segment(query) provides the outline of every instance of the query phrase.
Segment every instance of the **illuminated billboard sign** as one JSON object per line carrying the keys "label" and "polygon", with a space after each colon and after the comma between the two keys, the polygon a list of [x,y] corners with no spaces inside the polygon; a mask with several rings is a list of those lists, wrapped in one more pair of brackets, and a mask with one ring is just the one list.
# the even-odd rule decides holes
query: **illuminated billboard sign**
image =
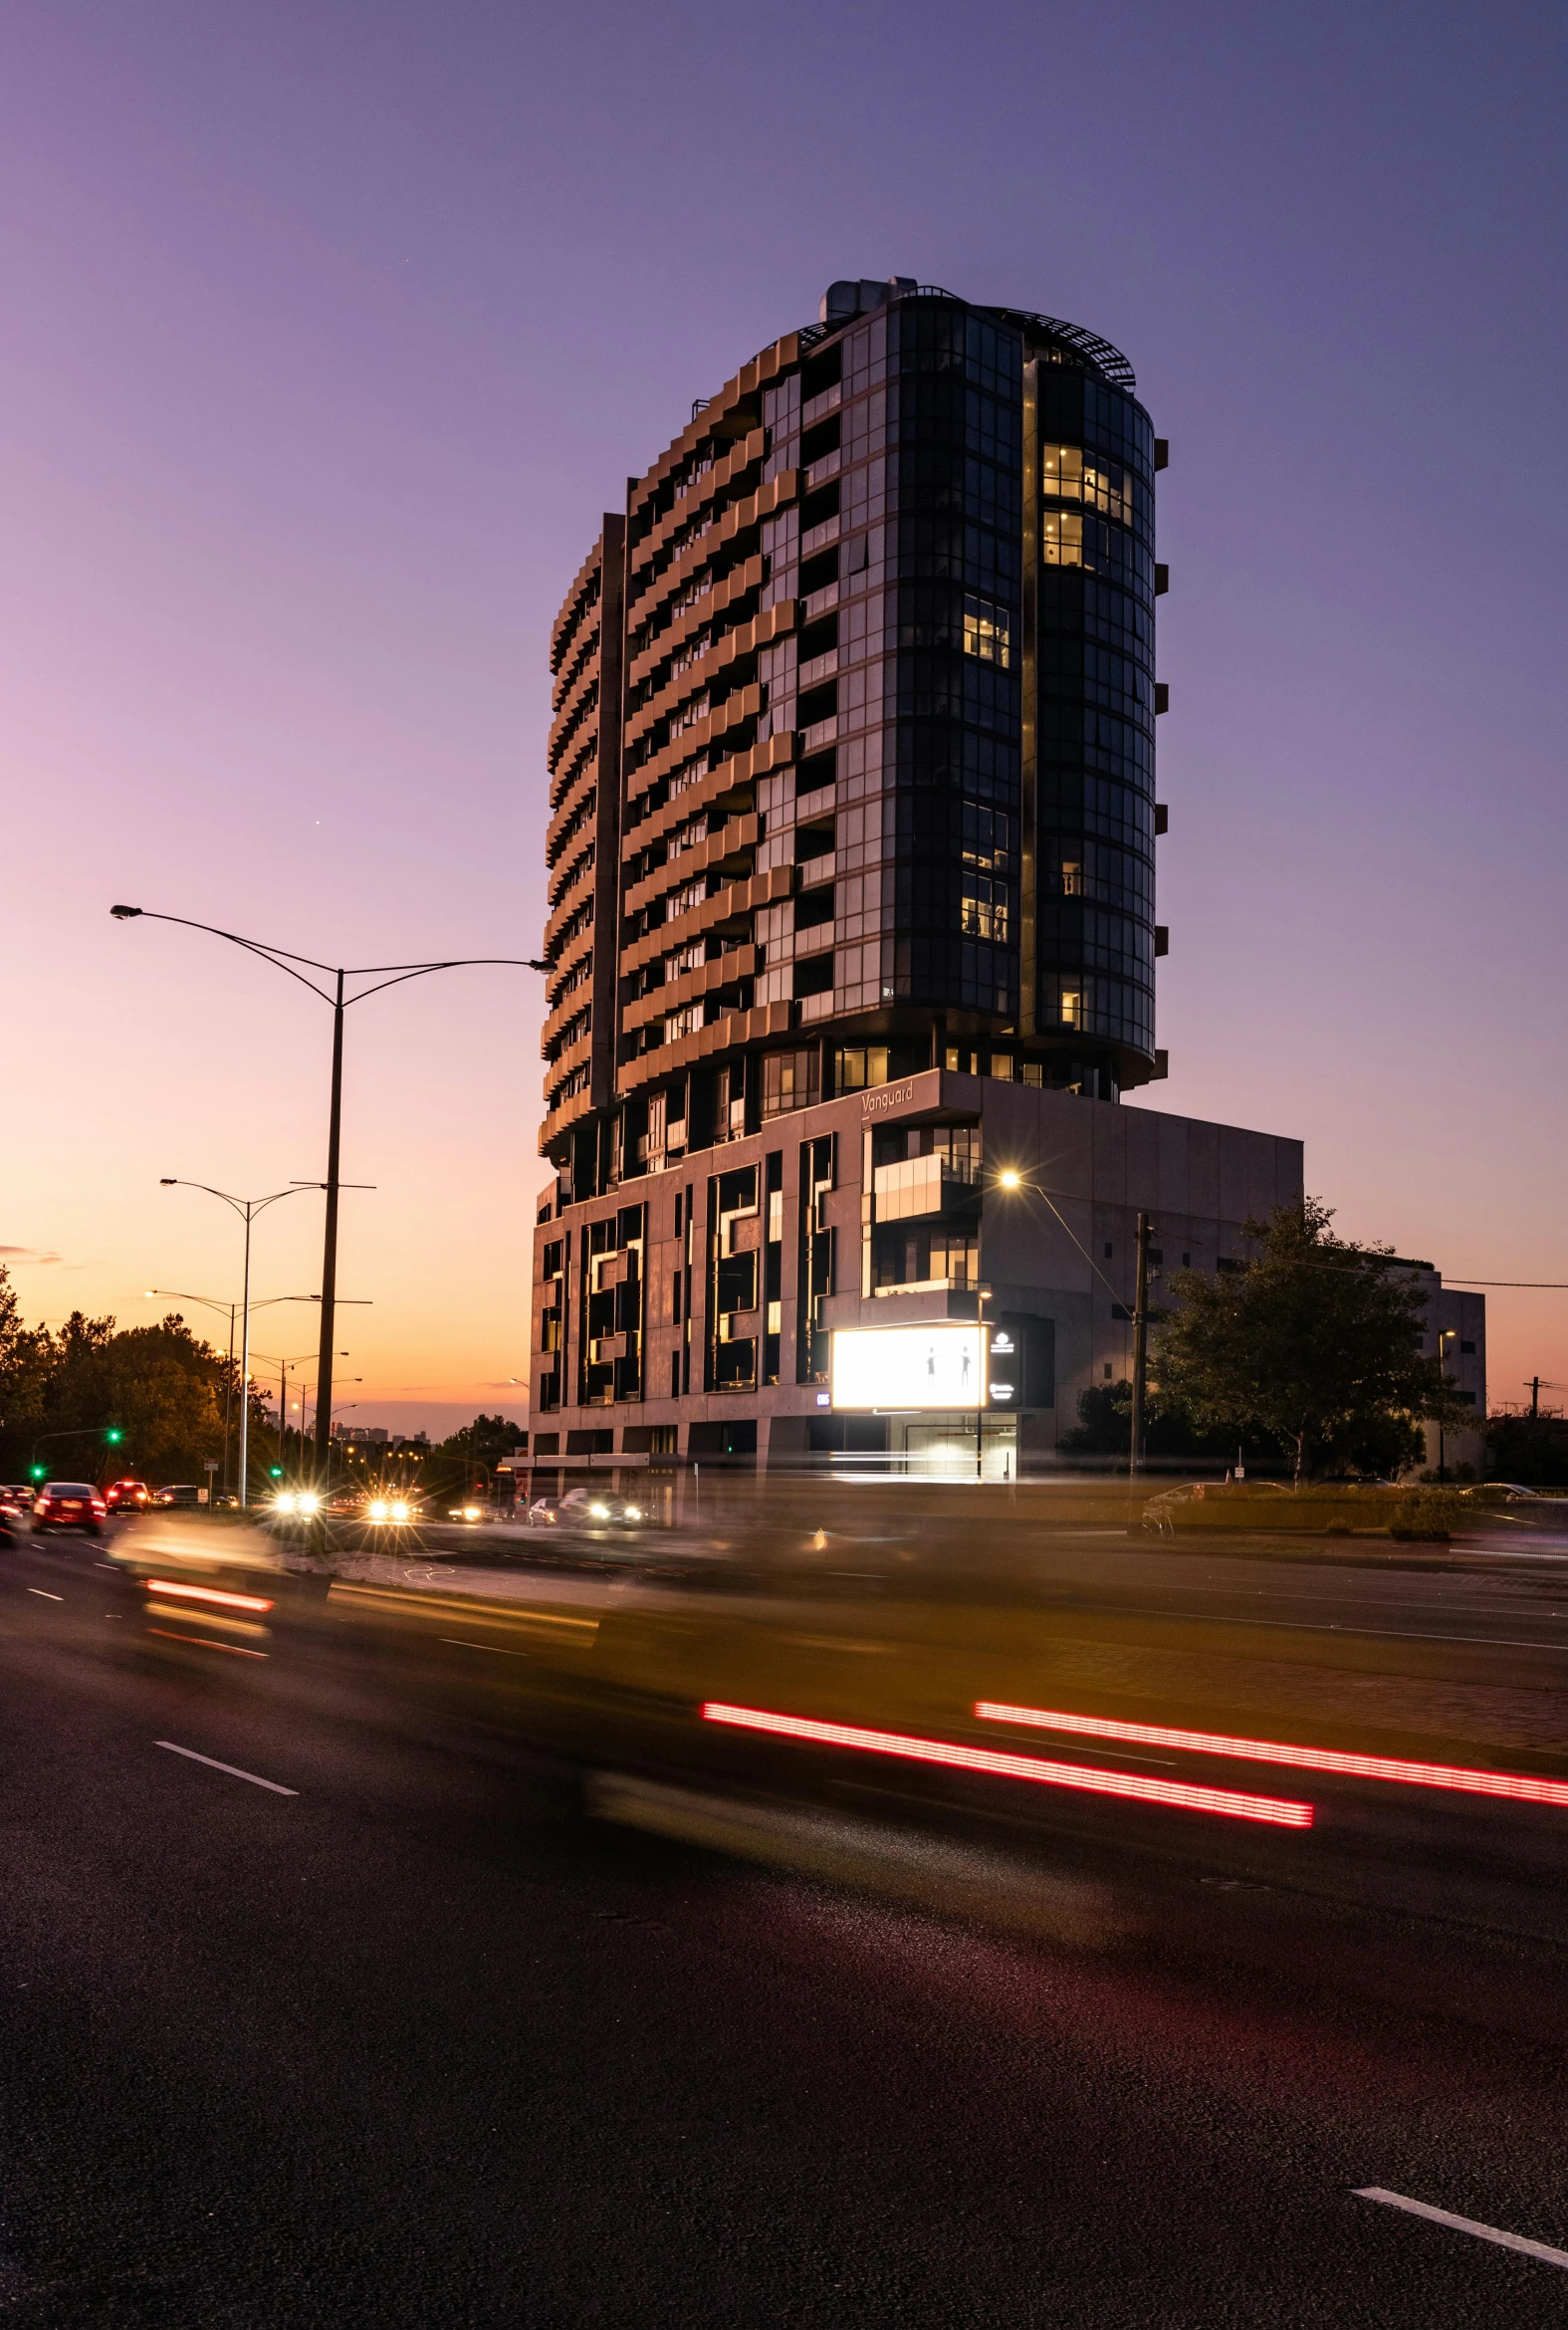
{"label": "illuminated billboard sign", "polygon": [[974,1324],[945,1323],[936,1325],[833,1330],[830,1353],[830,1396],[833,1409],[935,1410],[974,1409],[987,1405],[984,1329]]}

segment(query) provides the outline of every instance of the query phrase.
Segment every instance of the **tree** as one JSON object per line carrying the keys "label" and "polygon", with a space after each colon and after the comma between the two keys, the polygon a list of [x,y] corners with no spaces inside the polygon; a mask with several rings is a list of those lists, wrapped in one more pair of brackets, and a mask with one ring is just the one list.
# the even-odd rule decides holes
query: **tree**
{"label": "tree", "polygon": [[501,1458],[509,1456],[524,1438],[523,1428],[499,1414],[492,1417],[481,1413],[470,1426],[462,1428],[440,1444],[442,1453],[464,1459],[470,1467],[492,1468]]}
{"label": "tree", "polygon": [[55,1338],[43,1324],[28,1329],[22,1322],[20,1306],[7,1267],[0,1263],[0,1446],[7,1478],[18,1477],[29,1429],[37,1429],[44,1414],[48,1386],[58,1358]]}
{"label": "tree", "polygon": [[[1087,1456],[1129,1456],[1131,1441],[1131,1384],[1126,1380],[1089,1386],[1078,1394],[1079,1425],[1063,1434],[1059,1444],[1063,1453]],[[1145,1433],[1145,1455],[1155,1458],[1227,1458],[1234,1455],[1235,1439],[1219,1426],[1201,1431],[1183,1409],[1163,1398],[1153,1397],[1149,1403]]]}
{"label": "tree", "polygon": [[1344,1242],[1331,1233],[1332,1212],[1317,1199],[1242,1224],[1242,1237],[1259,1251],[1239,1268],[1211,1277],[1195,1270],[1175,1274],[1168,1286],[1181,1305],[1160,1331],[1151,1370],[1163,1401],[1183,1407],[1198,1427],[1271,1436],[1292,1453],[1296,1480],[1333,1467],[1396,1469],[1420,1453],[1419,1422],[1435,1421],[1454,1431],[1472,1427],[1473,1418],[1444,1381],[1440,1363],[1420,1351],[1427,1299],[1418,1278],[1397,1268],[1391,1249]]}

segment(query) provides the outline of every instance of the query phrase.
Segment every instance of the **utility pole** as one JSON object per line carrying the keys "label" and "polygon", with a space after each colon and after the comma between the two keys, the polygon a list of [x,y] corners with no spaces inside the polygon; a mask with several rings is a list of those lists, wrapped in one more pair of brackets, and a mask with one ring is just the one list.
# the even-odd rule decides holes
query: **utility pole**
{"label": "utility pole", "polygon": [[1530,1415],[1532,1420],[1538,1419],[1539,1409],[1539,1395],[1542,1379],[1537,1375],[1528,1380],[1531,1393]]}
{"label": "utility pole", "polygon": [[1143,1470],[1147,1376],[1149,1243],[1152,1224],[1148,1215],[1141,1212],[1137,1217],[1136,1287],[1133,1320],[1133,1351],[1131,1401],[1130,1479],[1136,1480]]}

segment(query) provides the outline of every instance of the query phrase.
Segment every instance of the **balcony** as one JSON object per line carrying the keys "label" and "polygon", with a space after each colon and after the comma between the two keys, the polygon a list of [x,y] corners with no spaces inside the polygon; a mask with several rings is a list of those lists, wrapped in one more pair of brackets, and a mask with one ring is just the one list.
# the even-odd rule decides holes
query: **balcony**
{"label": "balcony", "polygon": [[876,1167],[872,1178],[876,1221],[881,1224],[937,1215],[972,1203],[978,1185],[967,1170],[937,1152]]}

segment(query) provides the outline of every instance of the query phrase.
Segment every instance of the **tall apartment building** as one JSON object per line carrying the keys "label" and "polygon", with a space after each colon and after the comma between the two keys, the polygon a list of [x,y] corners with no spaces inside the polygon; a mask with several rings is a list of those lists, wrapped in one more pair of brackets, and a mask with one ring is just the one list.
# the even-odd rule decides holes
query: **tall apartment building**
{"label": "tall apartment building", "polygon": [[835,284],[816,326],[784,336],[706,401],[605,527],[564,600],[552,641],[550,1000],[544,1151],[561,1163],[574,1197],[817,1098],[970,1053],[1004,1057],[1020,1078],[1107,1098],[1160,1072],[1154,1042],[1155,714],[1164,699],[1154,675],[1154,475],[1165,459],[1124,356],[1082,329],[894,282]]}
{"label": "tall apartment building", "polygon": [[[1166,458],[1123,355],[1087,330],[896,279],[833,284],[815,325],[787,334],[739,369],[607,516],[553,627],[545,1152],[559,1175],[535,1236],[533,1422],[535,1458],[657,1452],[757,1454],[973,1444],[983,1410],[1000,1464],[1051,1445],[1083,1385],[1126,1370],[1133,1216],[1155,1212],[1165,1247],[1213,1262],[1232,1250],[1242,1217],[1301,1195],[1299,1144],[1116,1108],[1121,1094],[1166,1072],[1156,1036],[1156,722],[1167,693],[1155,675],[1155,479]],[[834,1330],[929,1329],[964,1325],[941,1345],[960,1372],[945,1390],[882,1418],[833,1381]],[[1005,1156],[1050,1197],[1002,1209],[989,1167]],[[893,1371],[916,1345],[879,1345]]]}

